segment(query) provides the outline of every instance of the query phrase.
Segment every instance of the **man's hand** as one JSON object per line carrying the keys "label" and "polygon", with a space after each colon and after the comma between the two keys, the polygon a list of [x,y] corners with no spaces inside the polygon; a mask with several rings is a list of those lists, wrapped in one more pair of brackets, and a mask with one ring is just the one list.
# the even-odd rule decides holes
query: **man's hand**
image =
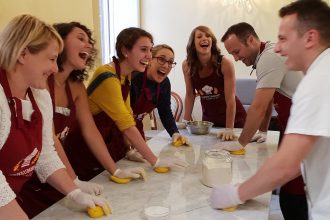
{"label": "man's hand", "polygon": [[237,139],[237,137],[234,132],[232,128],[227,128],[224,130],[220,131],[220,132],[217,136],[217,138],[221,139],[223,141],[227,141],[234,140],[236,137]]}
{"label": "man's hand", "polygon": [[251,142],[253,142],[262,143],[266,141],[267,136],[267,132],[264,132],[260,131],[254,135],[251,140]]}
{"label": "man's hand", "polygon": [[226,185],[217,186],[213,188],[210,199],[211,201],[211,207],[216,209],[220,209],[234,207],[240,204],[241,204],[245,203],[241,201],[238,194],[238,186],[234,186],[230,184],[226,184]]}

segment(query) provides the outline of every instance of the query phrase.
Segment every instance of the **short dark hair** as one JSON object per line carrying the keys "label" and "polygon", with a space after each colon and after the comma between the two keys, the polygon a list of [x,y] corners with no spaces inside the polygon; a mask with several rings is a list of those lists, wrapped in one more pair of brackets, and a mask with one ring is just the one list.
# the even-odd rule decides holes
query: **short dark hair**
{"label": "short dark hair", "polygon": [[328,5],[324,1],[318,0],[302,0],[293,2],[288,5],[281,8],[278,15],[282,18],[288,15],[297,14],[297,28],[298,34],[302,35],[307,31],[311,29],[316,29],[320,34],[321,42],[328,46],[330,45],[330,27],[329,23],[330,19],[330,9]]}
{"label": "short dark hair", "polygon": [[254,36],[255,38],[259,40],[259,38],[254,29],[251,25],[245,22],[241,22],[231,26],[228,29],[225,33],[221,39],[222,42],[226,41],[231,34],[235,34],[240,41],[245,44],[246,44],[247,40],[250,35]]}
{"label": "short dark hair", "polygon": [[129,28],[124,29],[118,34],[116,42],[116,52],[119,59],[120,60],[125,59],[125,57],[122,53],[121,49],[124,47],[128,49],[129,50],[131,50],[136,42],[140,37],[146,37],[150,39],[153,44],[153,39],[152,35],[148,32],[140,28],[135,27],[131,27]]}
{"label": "short dark hair", "polygon": [[[79,28],[81,29],[87,34],[89,42],[92,46],[92,49],[86,62],[87,69],[79,70],[73,70],[70,74],[69,78],[74,81],[81,81],[85,80],[88,76],[88,69],[90,69],[94,66],[96,54],[97,54],[97,51],[94,46],[95,44],[95,40],[93,39],[91,30],[84,25],[78,22],[71,22],[67,23],[57,23],[52,26],[57,30],[57,31],[62,38],[64,40],[71,32],[74,28]],[[67,57],[65,53],[65,49],[63,51],[58,57],[57,62],[57,64],[60,72],[63,71],[63,63],[66,61]],[[64,48],[67,46],[64,43]]]}

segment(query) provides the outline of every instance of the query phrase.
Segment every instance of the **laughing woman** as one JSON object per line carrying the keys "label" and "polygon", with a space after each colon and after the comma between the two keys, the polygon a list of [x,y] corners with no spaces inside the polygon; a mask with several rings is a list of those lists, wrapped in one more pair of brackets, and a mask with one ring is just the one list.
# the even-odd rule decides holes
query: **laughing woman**
{"label": "laughing woman", "polygon": [[[153,45],[153,39],[151,34],[139,28],[128,28],[121,31],[117,37],[116,50],[118,58],[113,57],[113,62],[100,67],[95,71],[87,90],[89,97],[89,106],[91,110],[96,124],[104,140],[113,159],[117,161],[124,158],[129,149],[124,140],[124,135],[152,166],[157,167],[168,167],[176,165],[185,165],[185,162],[171,158],[164,158],[160,159],[155,156],[150,149],[136,127],[132,110],[130,106],[130,86],[131,74],[133,71],[144,72],[146,67],[151,59],[151,49]],[[79,128],[71,129],[66,139],[65,144],[73,148],[71,154],[78,155],[84,154],[92,156],[84,158],[84,164],[77,156],[75,161],[69,161],[83,167],[83,170],[90,170],[91,173],[100,166],[98,163],[88,151],[87,144],[81,136],[81,132]],[[129,178],[137,176],[132,170],[118,170],[113,175],[122,178]]]}
{"label": "laughing woman", "polygon": [[209,121],[213,122],[215,126],[227,128],[218,135],[218,136],[224,140],[232,140],[235,136],[233,130],[234,127],[242,128],[244,124],[246,113],[240,101],[235,95],[235,77],[233,64],[226,58],[221,55],[220,50],[217,45],[217,41],[211,30],[205,26],[198,26],[191,33],[187,46],[187,58],[182,65],[186,88],[185,105],[184,120],[192,120],[192,116],[191,116],[195,98],[198,94],[200,97],[203,114],[203,120]]}
{"label": "laughing woman", "polygon": [[30,15],[22,15],[13,19],[2,31],[0,37],[0,142],[0,219],[29,219],[21,207],[30,201],[18,197],[22,187],[35,171],[42,182],[47,182],[76,202],[86,207],[100,205],[106,208],[107,202],[100,198],[84,193],[77,187],[69,176],[63,164],[54,149],[52,126],[52,108],[51,99],[47,90],[47,78],[58,71],[56,60],[63,47],[62,39],[52,27]]}
{"label": "laughing woman", "polygon": [[131,94],[131,104],[135,117],[137,127],[142,135],[144,136],[142,120],[144,116],[155,108],[157,108],[161,121],[168,133],[172,138],[173,143],[179,139],[186,141],[186,138],[179,134],[171,108],[171,86],[170,81],[167,76],[176,64],[174,61],[174,51],[170,46],[163,44],[152,47],[152,59],[149,64],[148,67],[144,73],[136,73],[132,79]]}

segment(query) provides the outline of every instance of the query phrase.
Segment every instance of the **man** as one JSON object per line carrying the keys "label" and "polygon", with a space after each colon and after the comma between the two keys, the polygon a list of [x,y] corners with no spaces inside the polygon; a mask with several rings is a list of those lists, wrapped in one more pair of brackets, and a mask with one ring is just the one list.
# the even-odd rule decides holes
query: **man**
{"label": "man", "polygon": [[211,203],[214,208],[221,208],[234,206],[263,193],[267,192],[297,176],[300,172],[300,163],[302,163],[302,170],[305,180],[308,200],[310,219],[317,220],[329,219],[330,213],[330,141],[330,100],[328,96],[330,89],[329,65],[330,61],[330,27],[327,23],[330,19],[330,7],[325,3],[319,0],[312,1],[296,1],[280,9],[281,24],[279,30],[278,42],[275,49],[280,54],[287,57],[286,64],[289,69],[296,70],[302,70],[306,75],[300,84],[294,96],[290,119],[282,142],[278,152],[265,163],[253,177],[238,186],[225,185],[214,189],[211,196]]}
{"label": "man", "polygon": [[[256,71],[257,80],[256,93],[252,103],[247,113],[247,117],[241,134],[237,142],[220,143],[222,148],[231,151],[239,150],[247,145],[251,140],[261,142],[265,141],[271,116],[273,103],[278,114],[277,118],[280,126],[281,138],[284,133],[290,113],[291,103],[291,99],[297,87],[303,76],[302,72],[290,71],[285,67],[285,59],[274,52],[274,44],[260,41],[258,36],[251,25],[243,22],[232,26],[227,30],[222,39],[227,50],[234,57],[236,61],[240,60],[247,66],[252,66]],[[308,218],[307,204],[302,177],[300,176],[281,187],[280,194],[280,204],[283,215],[286,220],[292,219],[307,220]],[[259,132],[254,136],[256,132],[259,127]]]}

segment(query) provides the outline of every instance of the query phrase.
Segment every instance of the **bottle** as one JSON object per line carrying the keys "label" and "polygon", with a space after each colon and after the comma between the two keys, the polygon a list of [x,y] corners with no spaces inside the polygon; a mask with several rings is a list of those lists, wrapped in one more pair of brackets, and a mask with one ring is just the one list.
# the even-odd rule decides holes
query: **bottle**
{"label": "bottle", "polygon": [[227,184],[231,183],[232,177],[232,158],[230,157],[230,153],[226,151],[217,149],[213,149],[211,150],[207,150],[204,155],[204,158],[202,164],[202,183],[207,186],[209,187],[213,187],[217,185]]}

